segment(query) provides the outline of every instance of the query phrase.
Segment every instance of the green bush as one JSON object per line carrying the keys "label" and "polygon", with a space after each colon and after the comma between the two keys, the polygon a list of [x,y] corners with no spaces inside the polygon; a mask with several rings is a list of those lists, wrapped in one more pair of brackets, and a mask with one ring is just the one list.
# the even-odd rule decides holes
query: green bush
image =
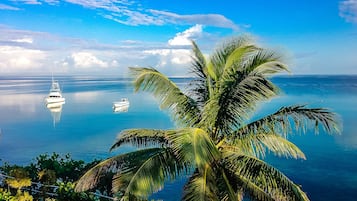
{"label": "green bush", "polygon": [[65,182],[60,182],[59,185],[59,187],[57,191],[58,197],[57,195],[56,200],[61,201],[94,201],[96,200],[94,195],[83,192],[74,192],[75,184],[71,182],[63,183]]}
{"label": "green bush", "polygon": [[[72,201],[88,201],[101,200],[93,195],[85,192],[78,193],[73,190],[75,186],[74,182],[78,180],[80,176],[86,172],[90,168],[99,162],[99,160],[95,160],[89,163],[86,163],[81,160],[73,160],[69,154],[62,156],[56,153],[52,153],[52,155],[46,154],[42,154],[37,157],[34,162],[26,166],[11,165],[5,162],[0,168],[0,171],[8,175],[15,177],[14,179],[5,179],[6,182],[0,183],[0,187],[6,187],[10,189],[8,190],[0,188],[0,201],[16,201],[20,200],[27,201],[40,199],[45,200]],[[22,192],[21,189],[23,186],[30,186],[28,188],[32,194],[30,196],[28,192]],[[31,187],[31,181],[43,184],[42,186],[32,185]],[[56,185],[60,187],[56,188],[49,185]],[[105,187],[103,189],[109,189],[111,188]],[[53,194],[57,194],[59,196],[52,195]],[[26,178],[26,185],[24,182]]]}

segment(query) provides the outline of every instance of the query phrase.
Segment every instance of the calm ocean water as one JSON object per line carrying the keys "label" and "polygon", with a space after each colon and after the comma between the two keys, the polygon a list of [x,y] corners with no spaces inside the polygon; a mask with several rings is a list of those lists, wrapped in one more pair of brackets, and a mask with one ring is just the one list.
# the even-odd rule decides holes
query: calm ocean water
{"label": "calm ocean water", "polygon": [[[0,77],[0,166],[4,161],[13,164],[28,164],[39,154],[56,152],[64,154],[70,153],[73,158],[89,161],[95,158],[106,158],[113,155],[129,151],[134,148],[126,146],[109,154],[108,150],[116,136],[121,130],[131,128],[156,128],[161,129],[172,128],[174,125],[166,111],[161,111],[153,97],[146,93],[134,93],[129,79],[112,78],[72,77],[57,77],[63,90],[66,101],[61,111],[52,111],[45,107],[44,99],[48,92],[50,86],[51,78],[45,77]],[[357,194],[357,133],[355,128],[357,121],[357,76],[290,76],[288,77],[277,77],[272,80],[283,90],[281,96],[261,105],[258,110],[257,116],[275,111],[282,106],[299,103],[308,104],[313,107],[327,107],[339,114],[343,124],[343,131],[341,135],[326,135],[322,130],[317,136],[310,132],[303,135],[295,135],[289,138],[304,151],[308,160],[299,160],[279,158],[269,155],[266,160],[283,172],[294,181],[302,186],[312,200],[320,201],[337,200],[356,200]],[[172,200],[179,200],[184,179],[175,183],[165,186],[164,190],[153,196],[157,199]],[[119,113],[112,110],[112,102],[118,100],[123,97],[127,97],[131,104],[128,111]],[[189,79],[174,79],[182,87]]]}

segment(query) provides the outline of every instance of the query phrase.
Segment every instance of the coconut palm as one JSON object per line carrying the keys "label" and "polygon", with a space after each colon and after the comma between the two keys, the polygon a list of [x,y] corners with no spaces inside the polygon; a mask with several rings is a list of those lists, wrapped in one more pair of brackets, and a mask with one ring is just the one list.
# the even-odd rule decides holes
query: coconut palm
{"label": "coconut palm", "polygon": [[279,88],[268,79],[271,75],[288,70],[281,57],[276,52],[258,47],[250,38],[242,36],[230,40],[218,47],[207,60],[194,41],[193,48],[191,72],[195,75],[185,91],[180,88],[170,79],[153,68],[130,68],[134,78],[135,91],[142,91],[151,92],[160,102],[160,107],[171,111],[172,116],[177,124],[176,128],[170,130],[148,129],[133,129],[121,131],[111,148],[112,150],[126,144],[130,144],[141,148],[136,151],[115,156],[103,161],[85,173],[77,183],[76,190],[81,191],[93,189],[103,176],[109,173],[114,173],[112,183],[113,191],[124,200],[145,200],[153,193],[163,188],[165,182],[174,180],[179,177],[188,175],[188,179],[185,185],[182,200],[241,200],[246,196],[252,200],[309,200],[307,196],[298,185],[291,181],[280,171],[263,161],[266,151],[282,156],[298,159],[305,159],[304,153],[295,145],[286,138],[295,131],[305,131],[311,127],[318,131],[321,127],[329,133],[339,132],[335,114],[323,108],[309,108],[305,105],[296,105],[283,107],[274,113],[250,122],[258,103],[272,99],[279,94]]}

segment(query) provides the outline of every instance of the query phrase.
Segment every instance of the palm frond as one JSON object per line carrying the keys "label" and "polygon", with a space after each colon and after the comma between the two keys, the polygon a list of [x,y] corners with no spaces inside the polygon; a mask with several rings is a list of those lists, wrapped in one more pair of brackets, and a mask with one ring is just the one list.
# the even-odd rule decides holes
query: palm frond
{"label": "palm frond", "polygon": [[289,71],[287,65],[282,62],[283,60],[283,56],[278,53],[278,52],[267,49],[257,49],[250,57],[246,57],[246,58],[241,65],[242,69],[248,72],[251,72],[255,74],[264,75],[266,76],[278,73],[284,71]]}
{"label": "palm frond", "polygon": [[340,133],[341,126],[335,113],[332,112],[325,108],[307,108],[306,105],[292,105],[294,106],[283,107],[274,113],[246,125],[235,132],[232,138],[248,135],[252,132],[254,133],[265,132],[269,132],[280,133],[284,136],[288,135],[293,130],[306,132],[308,128],[314,128],[316,134],[318,132],[320,125],[326,132],[331,133]]}
{"label": "palm frond", "polygon": [[241,68],[241,64],[245,61],[247,57],[249,57],[251,53],[258,50],[258,47],[254,46],[256,45],[249,44],[245,44],[236,48],[228,57],[223,70],[222,75],[223,80],[229,79]]}
{"label": "palm frond", "polygon": [[[244,188],[245,193],[247,193],[252,200],[267,201],[272,201],[276,200],[271,197],[273,196],[271,196],[260,187],[256,185],[252,182],[246,178],[238,174],[236,175],[237,185],[240,186],[243,190]],[[243,194],[244,196],[244,193]]]}
{"label": "palm frond", "polygon": [[190,161],[194,162],[196,167],[201,168],[205,167],[206,164],[209,164],[215,160],[219,157],[219,152],[210,138],[208,134],[204,130],[197,128],[189,128],[185,129],[182,129],[169,133],[168,136],[170,147],[177,156],[179,158],[184,161]]}
{"label": "palm frond", "polygon": [[122,188],[123,184],[130,178],[126,188],[125,189],[124,196],[134,196],[140,199],[146,199],[153,193],[163,188],[165,181],[172,181],[181,175],[186,175],[191,168],[190,164],[180,160],[168,149],[164,148],[149,157],[141,164],[137,166],[137,168],[130,169],[123,173],[118,173],[114,176],[113,181],[113,191],[116,192]]}
{"label": "palm frond", "polygon": [[208,77],[207,67],[206,64],[206,60],[202,53],[195,42],[192,41],[192,45],[193,47],[192,49],[193,53],[192,60],[191,71],[195,76],[195,78],[190,82],[189,87],[189,94],[196,102],[200,108],[202,108],[205,102],[208,100],[209,96],[209,88],[211,81],[210,77]]}
{"label": "palm frond", "polygon": [[274,84],[263,76],[253,74],[246,74],[236,73],[235,79],[227,80],[223,83],[225,84],[221,86],[221,90],[210,99],[204,108],[201,122],[205,127],[212,128],[216,128],[217,132],[222,132],[221,135],[227,135],[232,131],[230,130],[241,126],[245,120],[249,118],[257,103],[260,101],[266,100],[278,94],[278,89]]}
{"label": "palm frond", "polygon": [[141,90],[150,92],[159,99],[161,103],[160,107],[163,109],[170,109],[173,111],[173,115],[174,119],[182,124],[190,126],[196,123],[200,117],[200,116],[196,114],[200,114],[198,107],[194,100],[183,93],[178,86],[167,77],[156,70],[151,68],[130,68],[131,73],[134,75],[135,79],[134,83],[135,91]]}
{"label": "palm frond", "polygon": [[184,201],[203,201],[210,200],[214,201],[217,200],[222,200],[217,197],[218,193],[219,194],[215,180],[215,176],[213,173],[211,168],[207,165],[202,172],[197,171],[190,177],[188,182],[185,184],[184,189],[183,196],[181,200]]}
{"label": "palm frond", "polygon": [[231,185],[231,177],[228,175],[226,175],[225,169],[221,167],[219,163],[212,163],[206,165],[202,170],[196,169],[193,175],[189,179],[184,188],[183,200],[218,200],[222,201],[237,200],[242,200],[243,198],[240,189],[238,189],[234,186]]}
{"label": "palm frond", "polygon": [[280,61],[280,57],[276,53],[262,50],[252,45],[246,45],[235,49],[228,57],[222,76],[216,87],[217,89],[204,108],[202,116],[203,116],[201,123],[208,128],[215,128],[216,132],[213,136],[214,139],[221,135],[227,135],[232,129],[240,127],[244,121],[249,118],[257,103],[261,101],[266,100],[275,96],[279,93],[279,89],[267,78],[270,75],[287,69],[285,65]]}
{"label": "palm frond", "polygon": [[271,151],[273,153],[278,156],[291,157],[295,159],[306,159],[304,153],[294,144],[283,137],[274,133],[252,133],[239,137],[233,139],[235,140],[230,141],[225,138],[224,143],[221,147],[228,149],[237,153],[242,153],[259,158],[264,158],[267,150]]}
{"label": "palm frond", "polygon": [[242,201],[243,199],[243,195],[241,191],[241,189],[237,188],[237,187],[233,181],[232,183],[232,178],[230,174],[226,174],[228,173],[230,173],[225,170],[225,168],[218,165],[217,169],[216,167],[218,173],[215,174],[219,175],[217,179],[217,185],[219,189],[219,193],[221,201],[222,200],[233,200]]}
{"label": "palm frond", "polygon": [[236,175],[237,180],[237,184],[247,191],[253,199],[262,200],[284,200],[288,201],[293,200],[309,200],[306,194],[301,190],[299,186],[295,184],[290,180],[282,173],[276,169],[262,161],[254,157],[251,157],[246,155],[238,154],[234,152],[228,151],[223,150],[225,167]]}
{"label": "palm frond", "polygon": [[209,61],[207,65],[208,73],[212,79],[214,79],[216,82],[219,81],[224,71],[226,64],[227,60],[229,60],[229,56],[237,49],[240,47],[250,45],[252,40],[250,37],[246,36],[240,36],[242,37],[233,38],[229,40],[228,40],[215,50],[215,51],[210,57]]}
{"label": "palm frond", "polygon": [[154,148],[150,149],[147,149],[129,153],[119,155],[105,160],[101,162],[86,172],[78,181],[75,188],[76,191],[85,191],[94,188],[98,183],[102,177],[109,173],[119,173],[127,171],[128,169],[132,169],[136,167],[148,158],[160,152],[162,150],[158,148]]}
{"label": "palm frond", "polygon": [[118,134],[116,139],[110,150],[112,150],[119,147],[123,144],[130,144],[139,147],[145,147],[151,145],[159,145],[164,146],[168,145],[167,137],[167,133],[171,131],[164,130],[152,129],[129,129],[123,131]]}

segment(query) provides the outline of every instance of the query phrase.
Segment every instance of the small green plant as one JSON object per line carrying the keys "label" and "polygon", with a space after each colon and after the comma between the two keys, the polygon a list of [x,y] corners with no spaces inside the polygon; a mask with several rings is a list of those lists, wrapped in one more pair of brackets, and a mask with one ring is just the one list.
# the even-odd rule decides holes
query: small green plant
{"label": "small green plant", "polygon": [[[6,184],[12,189],[16,189],[16,193],[9,190],[1,190],[0,193],[0,201],[4,200],[7,201],[32,201],[33,197],[26,191],[22,191],[22,188],[31,186],[31,180],[29,177],[29,173],[23,168],[17,167],[13,169],[11,169],[9,173],[10,177],[5,180]],[[12,195],[15,194],[14,196]]]}
{"label": "small green plant", "polygon": [[18,190],[16,195],[14,199],[15,200],[9,200],[12,201],[33,201],[33,197],[27,192],[26,191],[22,191]]}
{"label": "small green plant", "polygon": [[31,180],[29,177],[29,173],[23,168],[15,168],[10,171],[10,176],[11,178],[6,179],[6,182],[10,187],[21,190],[21,188],[31,186]]}
{"label": "small green plant", "polygon": [[56,153],[54,153],[51,155],[45,154],[39,155],[36,159],[35,163],[33,163],[29,166],[31,166],[34,168],[35,172],[39,172],[45,170],[52,170],[54,171],[57,178],[63,181],[70,181],[72,182],[78,179],[78,175],[81,175],[82,172],[85,167],[86,166],[84,161],[80,160],[73,160],[69,154],[62,156]]}
{"label": "small green plant", "polygon": [[0,201],[9,201],[14,199],[14,197],[9,190],[1,188],[0,189]]}
{"label": "small green plant", "polygon": [[58,194],[57,199],[59,201],[92,201],[96,200],[94,195],[88,194],[84,192],[74,192],[75,184],[71,182],[63,183],[65,182],[61,182],[60,181],[59,186],[57,193]]}

